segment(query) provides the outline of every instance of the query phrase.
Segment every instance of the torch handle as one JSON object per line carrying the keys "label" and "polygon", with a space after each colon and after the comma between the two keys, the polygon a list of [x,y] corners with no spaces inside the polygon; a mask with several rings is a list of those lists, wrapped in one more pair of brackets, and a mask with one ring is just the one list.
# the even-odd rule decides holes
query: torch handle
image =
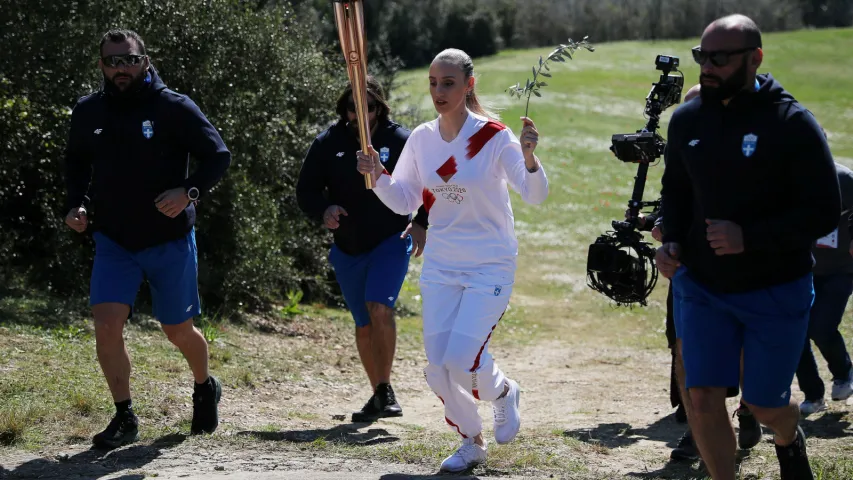
{"label": "torch handle", "polygon": [[[367,107],[367,88],[366,84],[367,68],[365,45],[363,2],[359,0],[343,0],[334,2],[335,19],[342,50],[347,64],[347,73],[352,89],[353,99],[356,109],[360,142],[362,150],[366,153],[371,142],[369,129],[370,125]],[[372,172],[365,175],[365,188],[371,189],[375,186]]]}

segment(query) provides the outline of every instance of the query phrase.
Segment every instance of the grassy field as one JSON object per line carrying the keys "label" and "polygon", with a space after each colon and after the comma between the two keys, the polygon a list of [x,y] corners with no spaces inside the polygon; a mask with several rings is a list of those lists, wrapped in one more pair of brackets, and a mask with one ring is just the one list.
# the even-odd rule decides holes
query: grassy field
{"label": "grassy field", "polygon": [[[215,464],[234,474],[310,466],[326,472],[399,473],[406,476],[381,478],[425,478],[455,446],[455,438],[441,421],[440,406],[423,381],[417,278],[421,261],[414,261],[400,302],[407,315],[400,320],[395,376],[407,416],[366,428],[344,424],[341,417],[364,402],[366,391],[352,341],[349,314],[319,306],[301,306],[306,312],[235,323],[206,322],[204,330],[211,343],[212,369],[226,385],[222,428],[213,436],[189,437],[190,378],[183,360],[149,319],[136,319],[127,332],[133,362],[133,399],[143,420],[141,445],[106,457],[84,451],[90,436],[106,424],[113,408],[95,359],[93,334],[89,320],[39,296],[0,299],[0,474],[62,478],[69,471],[92,479],[119,473],[167,478],[192,472],[213,474]],[[618,308],[585,285],[586,248],[617,219],[622,217],[637,167],[620,162],[608,150],[611,135],[642,129],[644,99],[659,74],[653,65],[656,54],[679,55],[687,89],[699,79],[689,51],[698,39],[652,43],[629,42],[598,45],[595,52],[578,51],[574,61],[553,66],[542,98],[532,98],[529,112],[541,134],[539,150],[551,182],[551,196],[543,206],[529,206],[513,195],[521,253],[511,308],[492,340],[496,357],[510,375],[518,375],[524,390],[525,426],[517,443],[490,449],[489,464],[472,472],[480,478],[704,478],[701,466],[668,464],[668,452],[682,431],[669,417],[668,385],[669,363],[663,335],[666,282],[663,278],[646,308]],[[853,29],[765,34],[765,62],[760,72],[770,72],[816,115],[828,133],[835,159],[853,168],[853,63],[843,60],[844,52],[853,51]],[[853,479],[853,407],[833,403],[829,410],[806,423],[812,460],[821,480]],[[507,86],[524,81],[546,48],[510,52],[474,61],[481,94],[516,132],[525,104],[503,91]],[[425,69],[405,72],[396,99],[419,105],[428,119],[433,117]],[[766,440],[741,462],[741,479],[776,475],[772,444]],[[663,162],[650,169],[645,199],[657,198]],[[849,345],[853,336],[853,323],[848,311],[843,327]],[[200,467],[184,458],[195,454],[211,461]],[[663,115],[663,134],[673,107]]]}

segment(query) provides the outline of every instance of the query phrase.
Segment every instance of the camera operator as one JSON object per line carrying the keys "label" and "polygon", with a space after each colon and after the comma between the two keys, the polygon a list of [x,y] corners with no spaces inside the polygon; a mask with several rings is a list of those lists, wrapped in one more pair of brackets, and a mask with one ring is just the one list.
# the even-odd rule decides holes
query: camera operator
{"label": "camera operator", "polygon": [[[651,212],[647,214],[639,213],[637,219],[637,229],[641,231],[647,231],[651,232],[653,238],[659,242],[661,239],[661,230],[657,224],[660,217],[660,205]],[[630,220],[630,210],[626,210],[625,215],[626,220]]]}
{"label": "camera operator", "polygon": [[811,244],[836,228],[841,212],[839,185],[829,148],[814,117],[769,74],[756,75],[763,58],[760,30],[752,20],[740,14],[715,20],[703,33],[700,47],[693,48],[693,58],[701,67],[701,97],[677,110],[670,121],[662,193],[664,242],[655,259],[661,274],[672,280],[677,334],[681,338],[691,429],[708,471],[715,480],[735,479],[735,439],[725,406],[726,388],[739,384],[741,351],[743,355],[743,400],[757,419],[775,432],[776,451],[783,479],[812,479],[803,430],[798,426],[799,410],[791,398],[790,388],[807,332],[810,306],[813,300]]}
{"label": "camera operator", "polygon": [[689,89],[684,95],[683,104],[685,104],[700,95],[701,88],[701,84],[696,84]]}

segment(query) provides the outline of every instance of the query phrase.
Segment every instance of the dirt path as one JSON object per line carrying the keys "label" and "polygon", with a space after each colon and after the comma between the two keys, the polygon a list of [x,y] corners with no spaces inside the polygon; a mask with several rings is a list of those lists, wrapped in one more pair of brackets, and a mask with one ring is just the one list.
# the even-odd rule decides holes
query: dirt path
{"label": "dirt path", "polygon": [[[297,384],[267,380],[251,391],[226,389],[221,407],[222,427],[213,437],[189,438],[177,434],[146,441],[106,454],[89,450],[86,444],[49,449],[37,454],[0,454],[0,478],[124,479],[135,480],[147,477],[209,480],[224,478],[313,480],[322,478],[351,480],[376,479],[432,478],[437,469],[436,454],[423,453],[439,443],[443,449],[452,444],[438,399],[429,391],[422,377],[423,354],[412,349],[403,349],[395,368],[395,386],[406,416],[369,425],[348,423],[350,410],[362,404],[367,393],[358,374],[341,377],[341,369],[351,369],[355,365],[327,366],[315,375],[305,374]],[[702,473],[693,466],[667,463],[669,452],[684,430],[670,415],[668,388],[669,356],[663,351],[576,345],[566,342],[550,340],[523,347],[493,349],[500,366],[521,384],[523,425],[516,450],[496,450],[496,455],[513,455],[514,468],[477,468],[469,478],[683,478]],[[849,447],[850,423],[841,416],[851,408],[833,405],[832,410],[811,426],[810,446],[836,442]],[[742,471],[757,474],[772,468],[775,462],[768,434]],[[548,455],[581,465],[576,469],[558,469],[525,458],[525,449],[552,449]],[[491,434],[491,410],[488,404],[480,405],[489,438]]]}

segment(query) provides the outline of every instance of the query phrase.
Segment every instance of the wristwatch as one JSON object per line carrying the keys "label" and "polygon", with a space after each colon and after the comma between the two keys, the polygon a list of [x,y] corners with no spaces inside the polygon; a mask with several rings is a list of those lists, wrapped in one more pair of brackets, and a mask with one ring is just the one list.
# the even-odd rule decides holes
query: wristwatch
{"label": "wristwatch", "polygon": [[190,200],[191,201],[196,201],[199,197],[200,192],[199,191],[196,187],[190,187],[187,191],[187,196]]}

